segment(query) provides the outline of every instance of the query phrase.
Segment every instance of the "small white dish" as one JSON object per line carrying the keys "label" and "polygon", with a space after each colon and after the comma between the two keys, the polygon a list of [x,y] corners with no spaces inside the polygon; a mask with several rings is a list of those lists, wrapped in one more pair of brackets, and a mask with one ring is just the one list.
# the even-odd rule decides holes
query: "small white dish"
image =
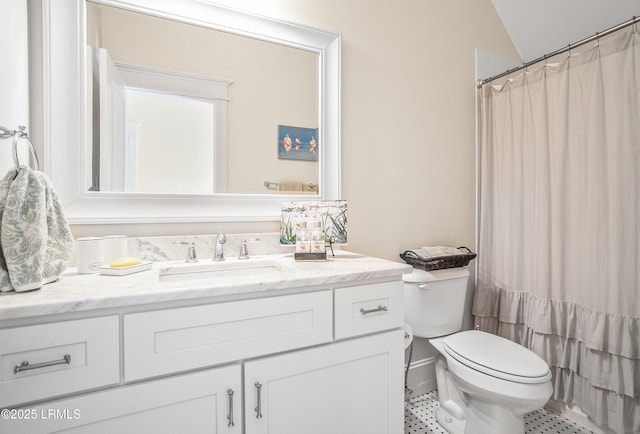
{"label": "small white dish", "polygon": [[105,265],[98,267],[99,273],[104,275],[108,275],[121,276],[144,271],[151,269],[152,265],[152,261],[144,261],[140,264],[134,265],[132,266],[115,268],[108,265]]}

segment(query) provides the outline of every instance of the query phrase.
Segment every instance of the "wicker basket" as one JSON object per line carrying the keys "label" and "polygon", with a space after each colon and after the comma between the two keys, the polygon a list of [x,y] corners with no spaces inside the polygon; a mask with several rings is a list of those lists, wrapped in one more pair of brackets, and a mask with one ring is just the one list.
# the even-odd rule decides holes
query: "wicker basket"
{"label": "wicker basket", "polygon": [[425,259],[418,257],[413,251],[408,250],[400,254],[400,256],[407,264],[411,265],[415,268],[427,271],[467,266],[471,260],[475,258],[476,254],[472,252],[469,248],[463,246],[457,249],[465,249],[467,253],[455,255],[438,256],[433,258]]}

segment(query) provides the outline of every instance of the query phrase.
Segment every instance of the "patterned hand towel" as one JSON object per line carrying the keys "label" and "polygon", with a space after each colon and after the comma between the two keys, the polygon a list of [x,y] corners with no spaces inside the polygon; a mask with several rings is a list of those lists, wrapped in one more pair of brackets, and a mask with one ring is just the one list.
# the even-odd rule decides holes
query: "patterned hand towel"
{"label": "patterned hand towel", "polygon": [[[15,168],[10,170],[4,178],[0,182],[0,222],[1,222],[10,186],[17,174],[17,170]],[[6,262],[2,248],[0,248],[0,292],[5,292],[13,290],[10,280]]]}
{"label": "patterned hand towel", "polygon": [[36,172],[25,166],[21,166],[15,179],[10,184],[3,211],[0,232],[0,241],[11,285],[15,291],[26,291],[36,289],[47,283],[57,280],[64,270],[72,251],[73,239],[64,215],[61,203],[48,178],[41,172]]}

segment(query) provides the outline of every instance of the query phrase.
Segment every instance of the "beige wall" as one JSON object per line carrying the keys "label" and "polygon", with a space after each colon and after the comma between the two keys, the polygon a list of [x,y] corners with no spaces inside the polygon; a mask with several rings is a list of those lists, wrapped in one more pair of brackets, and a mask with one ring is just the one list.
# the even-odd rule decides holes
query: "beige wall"
{"label": "beige wall", "polygon": [[[343,45],[342,96],[343,198],[349,201],[349,249],[394,260],[402,250],[415,246],[439,244],[474,246],[475,198],[475,73],[474,53],[476,48],[516,60],[518,56],[489,0],[322,0],[218,0],[234,8],[341,33]],[[151,235],[156,234],[211,233],[219,229],[241,232],[254,230],[277,231],[280,226],[274,223],[218,224],[139,226],[127,226],[118,228],[74,226],[74,234],[122,233]]]}

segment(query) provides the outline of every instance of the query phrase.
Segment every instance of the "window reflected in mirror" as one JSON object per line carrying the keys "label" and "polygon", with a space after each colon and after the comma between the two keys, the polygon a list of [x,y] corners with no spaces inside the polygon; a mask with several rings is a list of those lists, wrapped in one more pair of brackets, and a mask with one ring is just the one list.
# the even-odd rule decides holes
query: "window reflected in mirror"
{"label": "window reflected in mirror", "polygon": [[[125,191],[138,191],[156,193],[180,193],[185,190],[196,194],[214,194],[213,162],[214,124],[214,104],[212,100],[200,99],[153,91],[134,89],[127,89],[127,130],[125,158],[125,166],[130,170],[125,175]],[[158,127],[163,126],[180,125],[180,128]],[[159,154],[167,158],[155,158]],[[151,161],[155,164],[139,164]],[[189,146],[181,145],[189,142]]]}

